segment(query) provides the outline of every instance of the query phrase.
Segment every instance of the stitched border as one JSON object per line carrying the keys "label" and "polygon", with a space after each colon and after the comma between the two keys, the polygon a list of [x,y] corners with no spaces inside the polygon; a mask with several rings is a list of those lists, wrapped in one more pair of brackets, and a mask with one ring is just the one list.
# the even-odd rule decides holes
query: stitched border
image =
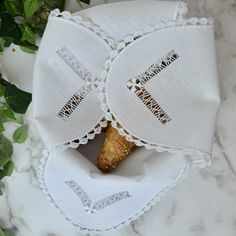
{"label": "stitched border", "polygon": [[[52,197],[48,190],[45,182],[45,178],[44,174],[49,157],[50,153],[57,151],[61,148],[64,149],[63,145],[60,145],[58,149],[55,147],[47,148],[44,153],[43,157],[41,159],[39,168],[38,173],[38,179],[40,183],[40,187],[43,192],[47,197],[52,206],[57,208],[58,211],[63,215],[66,220],[75,226],[84,234],[93,234],[100,233],[122,228],[128,225],[139,218],[141,216],[147,211],[151,209],[162,197],[179,183],[186,177],[188,176],[190,170],[198,167],[202,168],[208,165],[210,165],[211,161],[209,154],[204,154],[199,158],[189,156],[189,152],[183,152],[183,150],[179,150],[186,158],[185,164],[178,178],[172,183],[165,188],[160,192],[144,207],[135,215],[115,226],[111,228],[101,230],[88,228],[86,226],[80,225],[74,222],[66,216],[55,202]],[[154,28],[161,29],[161,28],[173,26],[179,24],[185,25],[188,24],[199,24],[200,22],[203,24],[207,24],[211,23],[211,19],[201,18],[202,19],[193,18],[186,20],[181,17],[178,17],[177,21],[171,22],[160,22],[153,28],[148,26],[144,31],[141,31],[141,34],[145,34],[153,32]],[[103,126],[99,124],[99,127],[94,128],[95,132],[89,133],[86,138],[78,141],[70,141],[67,145],[73,148],[77,148],[80,143],[84,144],[87,143],[88,139],[93,139],[96,133],[100,132]],[[111,52],[111,58],[115,57],[118,49],[118,52],[123,49],[127,40],[130,44],[137,36],[141,37],[140,32],[136,32],[131,40],[129,35],[125,40],[118,44],[117,49]],[[61,16],[66,19],[73,21],[79,22],[83,21],[81,17],[77,18],[77,20],[69,13],[61,13],[57,10],[50,16]],[[169,147],[160,146],[155,149],[160,152],[167,151],[171,153],[176,153],[177,149],[172,149]],[[109,65],[111,61],[108,60],[105,65],[105,69],[102,74],[103,80],[106,75],[106,70]],[[119,130],[118,128],[120,134],[125,135],[127,139],[131,138],[128,133],[124,130]],[[108,42],[112,49],[114,48],[114,44],[113,40],[108,38]],[[181,3],[184,4],[178,8],[181,9],[186,13],[186,4]],[[135,139],[137,146],[142,146],[144,145]],[[102,88],[101,91],[100,98],[103,98],[104,91]],[[87,28],[86,24],[90,27],[92,23],[88,22],[84,24]],[[145,148],[150,149],[151,147],[146,143]],[[106,109],[106,105],[102,104],[103,109]],[[99,30],[95,25],[95,31]],[[183,14],[180,11],[178,14],[179,15]],[[102,122],[107,122],[103,120]]]}
{"label": "stitched border", "polygon": [[168,114],[164,111],[158,103],[145,88],[144,85],[157,75],[164,69],[174,62],[179,56],[178,55],[174,50],[171,50],[159,60],[153,64],[146,70],[144,72],[137,76],[128,80],[127,83],[127,88],[135,94],[137,95],[137,96],[143,103],[154,115],[163,125],[164,125],[172,120],[171,119]]}
{"label": "stitched border", "polygon": [[76,109],[78,106],[89,93],[94,89],[98,87],[99,80],[91,74],[85,66],[80,62],[79,61],[73,53],[64,45],[59,49],[55,52],[67,66],[82,80],[83,80],[84,84],[77,92],[73,94],[70,98],[58,113],[57,116],[65,121],[68,120],[71,115]]}
{"label": "stitched border", "polygon": [[66,221],[70,222],[73,226],[77,227],[81,232],[81,233],[87,235],[85,234],[93,235],[99,233],[107,232],[118,229],[122,229],[123,227],[127,226],[131,223],[139,218],[147,211],[151,210],[151,208],[159,202],[167,193],[178,185],[184,179],[189,175],[190,171],[191,170],[197,167],[198,167],[198,163],[195,163],[191,161],[187,158],[185,159],[185,163],[180,171],[179,175],[176,179],[175,181],[165,187],[158,193],[137,213],[133,216],[125,220],[119,224],[107,229],[101,229],[89,228],[88,226],[77,223],[73,220],[67,217],[57,204],[51,194],[50,194],[45,181],[45,172],[49,157],[52,152],[44,151],[43,156],[40,161],[40,166],[37,173],[39,184],[40,182],[40,188],[42,191],[47,197],[52,207],[57,207],[55,208],[59,211]]}
{"label": "stitched border", "polygon": [[[130,44],[136,40],[135,37],[137,34],[127,37],[121,42],[118,44],[117,48],[110,52],[110,56],[105,63],[104,69],[101,74],[101,83],[99,87],[100,93],[99,98],[101,102],[101,106],[106,115],[106,119],[112,122],[112,126],[116,128],[120,134],[124,136],[128,141],[134,142],[138,146],[143,146],[147,149],[154,149],[159,152],[163,151],[167,151],[173,153],[180,153],[187,156],[199,161],[203,163],[209,163],[211,158],[210,154],[195,150],[191,149],[185,148],[170,147],[166,145],[159,145],[147,142],[136,137],[131,134],[124,128],[119,126],[118,122],[112,112],[112,111],[108,105],[106,95],[106,81],[108,73],[112,64],[112,63],[119,54],[122,51]],[[159,30],[166,28],[178,27],[182,27],[188,25],[212,25],[213,21],[211,18],[207,19],[208,18],[198,18],[194,17],[189,19],[179,19],[175,21],[172,20],[164,22],[160,22],[154,27],[148,27],[144,30],[138,32],[138,34],[143,36],[148,35]]]}

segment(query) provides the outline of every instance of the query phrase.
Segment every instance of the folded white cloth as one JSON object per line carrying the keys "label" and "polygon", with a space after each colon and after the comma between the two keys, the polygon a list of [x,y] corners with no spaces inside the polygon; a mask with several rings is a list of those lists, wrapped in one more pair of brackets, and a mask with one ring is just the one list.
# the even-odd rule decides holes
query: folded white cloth
{"label": "folded white cloth", "polygon": [[[135,220],[159,200],[161,196],[185,177],[193,166],[209,165],[217,110],[219,103],[219,95],[216,70],[213,32],[211,22],[205,18],[185,20],[186,4],[177,2],[149,1],[130,1],[98,6],[71,15],[67,12],[61,13],[57,10],[51,13],[47,27],[39,49],[35,65],[33,103],[35,121],[47,149],[39,170],[39,178],[43,192],[66,219],[85,233],[96,233],[119,228]],[[95,163],[103,138],[102,134],[77,150],[64,147],[74,147],[86,143],[101,131],[101,127],[106,126],[106,120],[111,120],[113,125],[129,140],[135,141],[138,146],[145,146],[134,151],[120,167],[110,174],[104,175],[96,168]],[[117,123],[121,124],[122,128],[117,127]],[[62,147],[63,151],[58,151]]]}
{"label": "folded white cloth", "polygon": [[[61,13],[54,11],[51,15],[39,48],[34,72],[33,99],[35,104],[34,109],[35,118],[44,142],[48,146],[60,145],[78,138],[80,143],[85,144],[87,139],[93,138],[95,134],[100,132],[102,126],[106,126],[106,122],[100,122],[104,115],[100,107],[100,104],[97,98],[98,94],[97,82],[103,69],[105,60],[109,57],[109,53],[124,36],[137,32],[159,21],[182,18],[186,11],[186,4],[178,2],[162,2],[149,0],[147,1],[130,1],[119,3],[101,5],[87,9],[76,14],[72,15],[68,12]],[[94,81],[93,88],[89,88],[90,80]],[[90,132],[90,137],[84,137]],[[82,20],[81,15],[86,19]],[[67,115],[71,118],[66,119]]]}
{"label": "folded white cloth", "polygon": [[170,22],[166,24],[160,24],[153,27],[153,32],[147,34],[139,40],[134,40],[130,46],[125,46],[126,42],[121,42],[111,54],[105,64],[105,68],[103,72],[102,100],[104,112],[107,112],[107,118],[113,121],[113,126],[118,127],[118,122],[123,128],[119,128],[120,133],[126,136],[129,141],[136,141],[136,145],[157,148],[163,146],[188,152],[189,154],[210,155],[212,150],[212,138],[214,135],[216,114],[218,109],[219,101],[219,92],[217,78],[217,73],[215,55],[214,34],[211,22],[205,18],[199,19],[193,18],[179,22]]}
{"label": "folded white cloth", "polygon": [[145,28],[148,26],[154,25],[160,21],[173,19],[173,20],[182,18],[188,13],[187,4],[182,2],[165,1],[145,0],[135,0],[137,1],[115,2],[117,3],[104,4],[99,6],[93,7],[87,9],[73,14],[74,16],[79,15],[83,17],[83,19],[93,22],[106,32],[107,32],[116,45],[120,41],[126,36],[134,34],[140,30]]}

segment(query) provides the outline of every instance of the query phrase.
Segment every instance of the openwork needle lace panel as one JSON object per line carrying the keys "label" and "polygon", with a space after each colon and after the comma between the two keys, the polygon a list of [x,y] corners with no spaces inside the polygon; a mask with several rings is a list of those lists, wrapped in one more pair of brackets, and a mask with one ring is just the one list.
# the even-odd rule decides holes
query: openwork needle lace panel
{"label": "openwork needle lace panel", "polygon": [[136,96],[146,105],[146,106],[158,119],[164,126],[166,123],[171,121],[171,119],[169,116],[161,107],[157,102],[145,88],[144,86],[149,80],[153,78],[157,75],[164,69],[172,63],[179,57],[174,50],[172,50],[169,52],[162,58],[158,61],[152,65],[144,72],[140,75],[127,81],[127,88],[137,95]]}
{"label": "openwork needle lace panel", "polygon": [[[207,165],[211,162],[211,156],[207,153],[191,149],[183,148],[171,147],[167,145],[154,144],[138,138],[138,139],[131,134],[124,127],[120,127],[118,122],[112,112],[108,104],[106,93],[106,82],[108,77],[108,73],[111,69],[113,62],[117,57],[126,47],[127,42],[133,43],[135,36],[140,35],[146,36],[153,33],[163,29],[174,28],[178,29],[179,27],[194,26],[194,27],[201,26],[207,26],[213,24],[213,18],[200,18],[194,17],[187,19],[182,17],[178,17],[177,21],[171,20],[164,22],[159,22],[153,26],[149,26],[142,30],[138,31],[134,34],[124,38],[110,54],[110,57],[106,60],[105,64],[104,69],[101,74],[101,79],[100,94],[99,98],[102,104],[101,107],[106,115],[106,119],[112,122],[112,126],[116,128],[122,136],[123,135],[129,141],[134,142],[138,146],[143,146],[147,149],[154,149],[160,152],[167,151],[171,153],[179,153],[186,156],[191,157],[193,162],[198,166],[203,167]],[[127,88],[130,85],[127,83]]]}
{"label": "openwork needle lace panel", "polygon": [[69,117],[78,106],[81,102],[88,94],[92,89],[92,86],[83,85],[68,101],[63,107],[58,114],[58,116],[64,120],[68,119]]}
{"label": "openwork needle lace panel", "polygon": [[[99,233],[104,233],[116,229],[120,229],[130,224],[142,216],[145,212],[150,210],[152,206],[156,204],[173,188],[180,183],[184,178],[188,176],[190,170],[199,167],[203,168],[211,163],[211,158],[209,154],[200,151],[189,149],[176,148],[168,146],[151,144],[146,142],[143,140],[136,140],[123,128],[119,128],[118,123],[113,116],[109,108],[107,108],[107,102],[105,96],[105,81],[107,72],[110,68],[111,63],[125,46],[126,41],[124,40],[115,47],[111,47],[115,50],[111,53],[111,57],[106,61],[108,62],[102,74],[101,101],[104,108],[103,109],[107,114],[108,119],[112,121],[114,125],[119,131],[123,135],[129,140],[135,142],[139,146],[143,146],[148,149],[154,148],[160,152],[167,151],[171,153],[178,153],[186,157],[186,163],[178,178],[170,184],[165,187],[162,191],[157,193],[142,209],[122,222],[114,226],[104,229],[93,228],[82,225],[71,218],[58,206],[46,184],[46,170],[50,159],[50,155],[54,149],[47,149],[40,161],[40,166],[38,172],[38,177],[40,184],[40,188],[47,197],[52,205],[54,206],[71,225],[76,226],[83,234],[96,235]],[[176,21],[172,21],[155,25],[151,30],[147,29],[142,35],[146,35],[154,31],[159,29],[189,25],[211,25],[213,20],[204,18],[191,18],[189,19],[179,19]],[[51,13],[51,17],[57,17],[59,16],[66,20],[82,24],[87,27],[87,23],[91,25],[89,22],[85,22],[81,19],[73,16],[69,13],[60,13],[58,9]],[[99,126],[94,128],[94,130],[85,137],[75,142],[70,143],[74,145],[73,148],[77,147],[79,142],[85,144],[89,139],[93,139],[95,134],[100,133],[102,127],[107,126],[100,123]],[[105,124],[107,122],[101,121]],[[133,35],[133,41],[135,36]]]}
{"label": "openwork needle lace panel", "polygon": [[99,200],[95,202],[92,202],[92,201],[87,194],[75,181],[72,180],[64,182],[70,187],[70,188],[79,198],[80,199],[86,213],[90,214],[94,214],[95,212],[111,205],[124,199],[131,197],[131,196],[128,191],[119,192],[108,196]]}
{"label": "openwork needle lace panel", "polygon": [[56,52],[58,55],[71,70],[81,79],[86,83],[77,91],[72,96],[66,103],[57,115],[58,117],[64,119],[62,120],[67,120],[70,116],[75,110],[82,101],[93,89],[98,87],[98,79],[93,76],[85,67],[83,64],[78,61],[78,60],[70,51],[66,46],[64,46]]}
{"label": "openwork needle lace panel", "polygon": [[135,93],[137,96],[155,116],[163,125],[170,121],[171,121],[171,119],[161,107],[151,95],[143,86],[141,89],[137,89],[135,92]]}

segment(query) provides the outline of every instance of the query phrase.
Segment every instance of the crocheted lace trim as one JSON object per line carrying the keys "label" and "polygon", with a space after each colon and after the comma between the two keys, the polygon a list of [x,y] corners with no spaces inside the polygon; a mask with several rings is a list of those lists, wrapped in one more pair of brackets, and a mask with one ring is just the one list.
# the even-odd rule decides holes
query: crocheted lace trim
{"label": "crocheted lace trim", "polygon": [[188,13],[188,4],[184,2],[179,2],[177,14],[176,19],[180,19],[183,18],[181,19],[185,18]]}
{"label": "crocheted lace trim", "polygon": [[[45,172],[49,158],[51,152],[45,151],[43,156],[40,161],[40,164],[37,175],[38,175],[38,179],[40,184],[40,188],[52,206],[56,208],[61,214],[64,218],[67,221],[79,229],[82,233],[86,235],[86,234],[93,235],[99,233],[103,233],[111,231],[116,229],[120,229],[128,225],[137,220],[147,211],[151,210],[153,206],[157,204],[170,190],[174,188],[185,178],[189,175],[190,171],[191,170],[197,167],[199,167],[198,163],[187,158],[185,158],[185,162],[178,176],[175,181],[165,187],[153,197],[151,201],[150,201],[137,213],[133,216],[125,220],[119,224],[107,229],[102,229],[88,228],[87,226],[83,225],[80,224],[69,218],[65,214],[62,210],[56,203],[53,197],[50,193],[47,187],[45,180]],[[202,165],[201,167],[205,167],[205,164],[204,166]]]}
{"label": "crocheted lace trim", "polygon": [[[117,44],[113,38],[106,32],[103,30],[96,24],[88,20],[83,20],[83,18],[79,15],[74,15],[68,11],[59,12],[61,11],[58,9],[56,9],[51,12],[49,17],[51,18],[56,17],[61,17],[66,20],[76,23],[83,26],[87,28],[96,34],[106,42],[112,49],[116,48]],[[188,12],[188,8],[186,3],[182,2],[179,2],[178,8],[176,14],[176,19],[179,20],[184,19]]]}
{"label": "crocheted lace trim", "polygon": [[60,17],[64,19],[78,24],[81,25],[95,33],[97,35],[105,41],[111,48],[115,48],[115,41],[109,36],[107,32],[103,31],[99,26],[95,24],[90,21],[86,20],[86,21],[82,19],[82,17],[78,15],[72,15],[69,11],[65,11],[61,12],[60,11],[59,9],[54,9],[50,14],[49,18],[58,17]]}
{"label": "crocheted lace trim", "polygon": [[105,82],[108,70],[109,70],[112,62],[119,53],[122,50],[131,43],[144,35],[146,35],[160,29],[171,27],[175,27],[187,25],[201,25],[212,24],[212,20],[204,18],[192,18],[185,20],[182,16],[187,13],[187,9],[186,4],[180,2],[178,17],[176,21],[159,22],[154,26],[150,26],[137,32],[133,36],[128,36],[121,42],[117,45],[116,49],[114,49],[116,45],[113,39],[109,37],[107,33],[103,31],[97,26],[88,21],[83,21],[80,16],[73,16],[68,12],[64,12],[60,13],[60,11],[56,9],[51,13],[50,17],[62,17],[69,20],[83,25],[93,31],[107,42],[109,46],[113,49],[110,54],[110,58],[106,61],[104,70],[101,75],[102,77],[102,83],[99,85],[100,89],[100,99],[102,102],[102,108],[106,113],[107,120],[111,120],[113,126],[117,128],[120,134],[125,136],[127,140],[135,142],[137,146],[143,146],[147,149],[155,149],[160,152],[167,151],[171,153],[182,153],[185,157],[185,164],[177,179],[161,191],[136,214],[128,219],[113,227],[104,230],[98,229],[92,229],[74,222],[66,216],[55,202],[52,196],[49,192],[45,180],[45,172],[50,154],[55,151],[60,151],[69,147],[76,148],[81,144],[86,144],[89,139],[93,139],[95,135],[101,132],[101,129],[107,125],[107,121],[103,119],[93,130],[80,140],[74,140],[66,144],[60,145],[46,149],[42,158],[41,159],[38,174],[38,179],[40,183],[40,187],[43,192],[52,205],[57,208],[59,212],[63,215],[65,219],[75,226],[79,228],[83,234],[93,234],[105,232],[116,229],[119,229],[130,224],[141,216],[147,211],[151,209],[162,197],[179,183],[186,177],[188,176],[190,170],[197,167],[201,168],[211,164],[211,160],[210,155],[198,151],[171,147],[160,145],[149,144],[142,140],[139,140],[131,135],[124,129],[119,127],[117,122],[112,115],[107,105],[105,97]]}
{"label": "crocheted lace trim", "polygon": [[[115,41],[110,37],[108,35],[105,31],[101,30],[99,26],[92,23],[93,22],[83,20],[81,16],[74,16],[68,11],[64,11],[62,12],[58,9],[54,9],[50,14],[49,18],[60,17],[64,19],[81,25],[92,31],[105,41],[111,48],[115,48]],[[90,132],[79,139],[68,140],[66,143],[58,144],[48,147],[46,147],[46,151],[49,152],[58,151],[62,151],[68,148],[78,148],[79,145],[83,145],[88,143],[88,141],[94,139],[96,135],[101,133],[103,127],[107,127],[107,121],[103,118]],[[73,95],[71,98],[59,112],[57,115],[66,120],[68,115],[73,112],[74,105],[76,106],[84,97],[86,93],[94,88],[97,88],[99,80],[95,77],[94,83],[82,90]],[[80,73],[76,69],[74,73]],[[89,80],[91,78],[85,78],[85,80]],[[61,54],[61,51],[57,53]]]}
{"label": "crocheted lace trim", "polygon": [[171,119],[169,116],[162,108],[159,104],[146,89],[144,86],[147,82],[156,77],[160,72],[171,64],[177,59],[179,58],[178,54],[173,50],[169,52],[160,59],[153,64],[146,70],[139,75],[128,80],[126,85],[128,89],[138,97],[143,103],[163,125],[164,125],[171,121]]}
{"label": "crocheted lace trim", "polygon": [[[58,9],[54,9],[50,14],[49,18],[60,17],[66,20],[76,23],[85,27],[93,32],[101,38],[109,45],[111,49],[115,50],[116,47],[117,49],[117,44],[116,44],[114,39],[110,36],[97,25],[91,22],[92,21],[84,20],[81,16],[77,15],[73,15],[68,11],[59,12],[61,11]],[[82,138],[80,139],[68,141],[66,144],[60,144],[50,147],[46,148],[49,150],[63,150],[69,147],[73,148],[77,148],[80,144],[85,144],[90,140],[94,139],[95,135],[100,133],[101,132],[101,128],[107,126],[107,122],[103,119],[94,129]],[[187,13],[188,11],[187,4],[182,2],[180,2],[178,8],[177,15],[177,19],[178,21],[182,21],[184,17]],[[144,35],[139,33],[141,32],[136,32],[133,36],[133,40],[136,40]],[[126,47],[131,41],[129,40],[126,43]],[[153,27],[154,26],[150,26],[145,29],[146,30]],[[64,114],[64,110],[60,111]],[[128,40],[130,36],[127,36],[126,39],[128,38]],[[122,42],[118,44],[118,46],[122,43]]]}
{"label": "crocheted lace trim", "polygon": [[113,61],[118,56],[120,52],[130,44],[139,39],[139,38],[157,31],[165,28],[180,27],[188,25],[212,25],[213,22],[211,18],[210,19],[204,18],[198,18],[194,17],[189,19],[179,19],[175,21],[172,20],[164,22],[160,22],[154,26],[150,26],[144,29],[137,32],[133,35],[128,36],[122,41],[118,44],[116,49],[115,49],[110,52],[110,56],[105,63],[104,69],[101,74],[101,82],[99,85],[100,95],[99,93],[99,98],[101,102],[101,107],[106,115],[106,119],[112,122],[112,126],[116,128],[120,134],[124,136],[128,141],[134,142],[138,146],[143,146],[147,149],[154,149],[160,152],[166,151],[172,153],[179,153],[187,157],[196,163],[198,161],[199,166],[203,166],[209,163],[211,158],[209,154],[200,151],[184,148],[171,147],[167,145],[160,145],[149,143],[136,137],[128,132],[125,128],[121,127],[116,119],[113,114],[107,102],[106,93],[106,82],[107,76]]}

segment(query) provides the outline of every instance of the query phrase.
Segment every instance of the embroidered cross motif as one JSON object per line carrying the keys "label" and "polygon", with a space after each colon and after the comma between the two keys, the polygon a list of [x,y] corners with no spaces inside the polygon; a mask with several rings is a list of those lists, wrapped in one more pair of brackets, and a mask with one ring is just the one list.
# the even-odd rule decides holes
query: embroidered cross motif
{"label": "embroidered cross motif", "polygon": [[96,211],[100,210],[113,204],[124,199],[131,197],[131,196],[128,191],[119,192],[108,196],[99,200],[95,202],[92,202],[92,201],[85,191],[74,181],[72,180],[68,181],[65,181],[65,185],[66,183],[74,193],[78,196],[81,201],[85,211],[88,214],[92,214],[96,213]]}
{"label": "embroidered cross motif", "polygon": [[83,80],[85,84],[77,91],[76,91],[63,107],[58,113],[57,116],[62,119],[66,121],[75,110],[82,101],[88,94],[90,92],[94,89],[98,87],[98,79],[93,76],[84,66],[84,65],[80,63],[77,59],[69,50],[66,46],[64,46],[56,52],[58,55],[73,72],[79,77]]}
{"label": "embroidered cross motif", "polygon": [[145,88],[144,85],[150,80],[157,75],[164,69],[172,63],[179,57],[174,50],[172,50],[169,52],[163,57],[159,60],[153,64],[144,72],[136,77],[131,79],[127,81],[127,88],[131,91],[136,94],[136,95],[147,107],[164,126],[166,123],[171,121],[171,119],[169,116],[161,107],[157,102]]}

